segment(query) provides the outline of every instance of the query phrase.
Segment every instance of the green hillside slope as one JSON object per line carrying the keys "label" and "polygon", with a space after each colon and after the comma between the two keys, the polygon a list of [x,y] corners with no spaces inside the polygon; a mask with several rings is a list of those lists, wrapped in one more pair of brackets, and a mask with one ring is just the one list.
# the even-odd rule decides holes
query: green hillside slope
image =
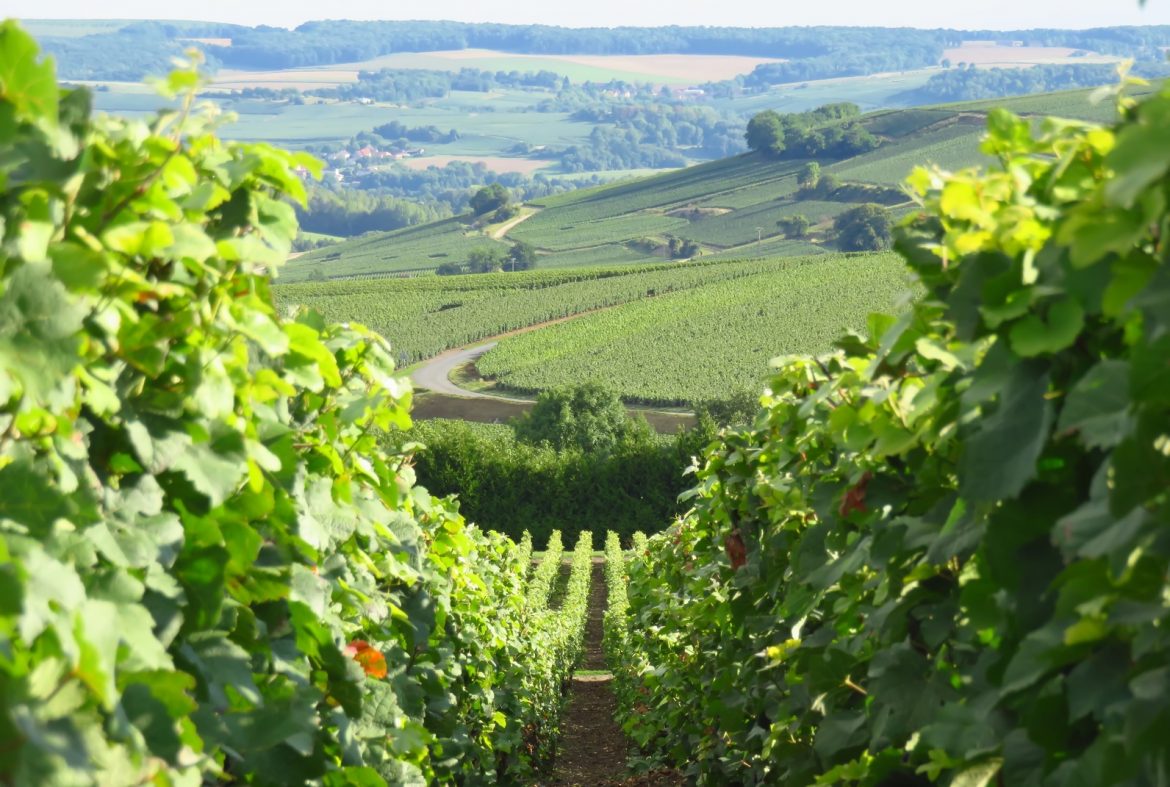
{"label": "green hillside slope", "polygon": [[[529,203],[539,211],[497,238],[501,226],[480,226],[467,216],[384,234],[371,235],[307,254],[287,266],[285,281],[424,273],[445,262],[462,262],[474,248],[524,241],[539,249],[539,267],[550,268],[649,262],[664,259],[666,238],[674,236],[698,241],[705,256],[732,257],[820,253],[833,217],[869,198],[850,189],[829,198],[799,193],[796,180],[805,160],[777,160],[750,153],[659,175],[563,194]],[[1081,90],[988,102],[877,112],[865,117],[866,127],[883,141],[879,149],[842,161],[820,161],[823,171],[844,183],[896,187],[917,164],[935,164],[949,170],[982,163],[979,144],[988,111],[998,105],[1024,113],[1050,113],[1105,121],[1112,105],[1091,103],[1091,91]],[[808,217],[813,228],[808,240],[786,239],[777,221],[798,214]]]}

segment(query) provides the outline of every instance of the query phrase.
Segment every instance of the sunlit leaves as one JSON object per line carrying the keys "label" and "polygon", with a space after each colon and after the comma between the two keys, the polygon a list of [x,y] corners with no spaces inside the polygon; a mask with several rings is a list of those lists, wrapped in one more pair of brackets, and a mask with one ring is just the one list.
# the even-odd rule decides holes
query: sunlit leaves
{"label": "sunlit leaves", "polygon": [[[285,317],[272,302],[269,272],[281,263],[297,228],[288,200],[304,199],[298,166],[320,171],[312,158],[264,146],[223,143],[210,132],[215,120],[197,109],[141,120],[87,117],[84,95],[61,93],[30,39],[9,22],[0,27],[0,167],[22,178],[0,177],[0,646],[0,779],[20,784],[195,784],[222,781],[332,784],[447,783],[526,771],[532,758],[508,720],[546,718],[563,682],[536,678],[524,658],[549,641],[531,642],[522,602],[526,564],[511,541],[469,528],[446,504],[417,489],[393,429],[409,426],[410,385],[396,379],[388,343],[362,327],[332,325],[310,312]],[[189,68],[175,72],[162,87],[189,104],[201,77]],[[392,709],[364,729],[370,707]],[[59,96],[71,123],[56,123]]]}
{"label": "sunlit leaves", "polygon": [[[627,594],[629,613],[618,685],[625,726],[653,760],[679,764],[710,784],[891,784],[922,779],[969,787],[993,784],[1127,784],[1148,781],[1170,757],[1167,739],[1151,732],[1163,717],[1170,650],[1160,633],[1170,621],[1165,585],[1170,549],[1161,535],[1170,512],[1170,279],[1166,274],[1167,158],[1153,143],[1170,139],[1170,87],[1142,101],[1113,129],[991,112],[985,149],[1001,162],[987,173],[916,170],[910,181],[924,208],[901,229],[899,248],[928,291],[909,316],[871,323],[869,336],[846,336],[833,357],[781,360],[753,428],[726,433],[698,470],[694,512],[631,558]],[[725,543],[742,535],[746,557],[728,566]]]}

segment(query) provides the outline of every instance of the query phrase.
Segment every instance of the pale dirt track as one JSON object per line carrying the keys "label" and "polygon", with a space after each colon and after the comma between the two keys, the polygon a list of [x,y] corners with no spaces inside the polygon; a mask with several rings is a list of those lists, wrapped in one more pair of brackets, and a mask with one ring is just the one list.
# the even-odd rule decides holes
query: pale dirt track
{"label": "pale dirt track", "polygon": [[458,368],[477,359],[495,346],[497,342],[493,341],[476,347],[458,349],[445,352],[429,360],[411,374],[411,379],[414,385],[435,393],[466,398],[506,399],[507,398],[464,389],[451,382],[450,375]]}

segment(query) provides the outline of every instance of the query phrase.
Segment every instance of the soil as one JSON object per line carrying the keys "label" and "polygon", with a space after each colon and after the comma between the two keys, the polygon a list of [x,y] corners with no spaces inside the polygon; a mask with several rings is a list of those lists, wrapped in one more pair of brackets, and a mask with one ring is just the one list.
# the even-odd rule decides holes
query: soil
{"label": "soil", "polygon": [[663,771],[637,776],[630,775],[627,769],[627,739],[615,721],[616,700],[611,689],[612,675],[607,672],[603,644],[603,617],[607,602],[607,589],[604,577],[604,558],[595,557],[593,561],[588,616],[586,627],[583,657],[579,674],[574,676],[563,729],[562,748],[547,779],[538,782],[549,787],[673,787],[686,783],[678,774]]}

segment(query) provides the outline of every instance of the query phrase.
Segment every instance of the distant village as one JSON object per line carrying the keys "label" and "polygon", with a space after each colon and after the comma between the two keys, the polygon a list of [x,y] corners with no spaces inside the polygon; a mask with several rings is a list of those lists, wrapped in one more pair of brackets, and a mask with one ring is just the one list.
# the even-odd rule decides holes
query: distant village
{"label": "distant village", "polygon": [[342,150],[325,156],[325,160],[329,166],[323,171],[323,180],[339,183],[374,172],[374,165],[424,156],[426,152],[424,147],[404,148],[393,146],[382,148],[367,144],[355,150]]}

